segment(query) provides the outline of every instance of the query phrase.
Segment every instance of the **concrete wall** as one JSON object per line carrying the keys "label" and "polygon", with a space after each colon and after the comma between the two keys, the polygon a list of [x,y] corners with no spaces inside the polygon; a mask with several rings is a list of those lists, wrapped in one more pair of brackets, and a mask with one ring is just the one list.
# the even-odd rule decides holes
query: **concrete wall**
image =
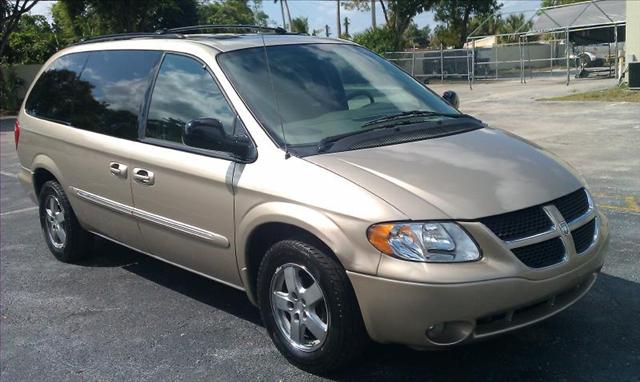
{"label": "concrete wall", "polygon": [[626,27],[625,62],[640,61],[640,1],[634,0],[627,0],[626,5]]}

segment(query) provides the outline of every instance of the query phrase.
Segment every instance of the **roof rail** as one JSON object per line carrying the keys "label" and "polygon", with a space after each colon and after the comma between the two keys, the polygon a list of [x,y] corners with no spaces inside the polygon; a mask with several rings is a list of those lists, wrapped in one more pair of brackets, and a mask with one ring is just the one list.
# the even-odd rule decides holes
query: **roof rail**
{"label": "roof rail", "polygon": [[231,24],[233,25],[215,24],[205,24],[203,25],[197,25],[158,30],[155,32],[136,32],[115,34],[103,35],[85,38],[72,45],[80,45],[88,43],[124,40],[136,38],[185,38],[183,32],[195,31],[218,30],[245,30],[266,31],[278,34],[299,34],[297,33],[291,33],[280,27],[267,27],[255,25]]}
{"label": "roof rail", "polygon": [[286,30],[280,27],[268,27],[255,25],[233,24],[229,25],[219,24],[205,24],[201,25],[197,25],[174,28],[160,30],[156,32],[161,34],[172,33],[182,33],[192,31],[219,30],[226,30],[233,29],[263,31],[267,31],[272,32],[278,34],[289,34]]}
{"label": "roof rail", "polygon": [[116,34],[102,35],[91,37],[84,38],[80,41],[71,45],[80,45],[88,43],[111,41],[125,40],[130,39],[141,37],[154,38],[185,38],[181,34],[173,33],[147,32],[132,32],[130,33],[124,33]]}

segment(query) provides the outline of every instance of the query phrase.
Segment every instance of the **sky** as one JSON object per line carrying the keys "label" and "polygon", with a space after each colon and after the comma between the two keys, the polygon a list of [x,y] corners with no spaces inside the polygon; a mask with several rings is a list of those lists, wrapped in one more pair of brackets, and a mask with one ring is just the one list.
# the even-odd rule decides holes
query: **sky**
{"label": "sky", "polygon": [[[308,17],[310,30],[323,29],[325,25],[329,25],[331,33],[335,33],[336,25],[336,0],[288,0],[291,17]],[[341,8],[341,19],[348,17],[351,23],[349,30],[350,34],[361,32],[371,26],[371,12],[349,11]],[[539,6],[541,0],[501,0],[503,14],[524,12],[534,10]],[[269,16],[270,23],[282,25],[282,18],[279,4],[274,4],[273,0],[263,0],[262,5],[263,9]],[[420,28],[429,24],[433,30],[436,24],[432,12],[425,12],[415,17],[414,21]],[[50,8],[56,1],[43,1],[35,5],[31,13],[46,15],[50,20]],[[376,20],[379,25],[385,22],[381,7],[376,3]]]}

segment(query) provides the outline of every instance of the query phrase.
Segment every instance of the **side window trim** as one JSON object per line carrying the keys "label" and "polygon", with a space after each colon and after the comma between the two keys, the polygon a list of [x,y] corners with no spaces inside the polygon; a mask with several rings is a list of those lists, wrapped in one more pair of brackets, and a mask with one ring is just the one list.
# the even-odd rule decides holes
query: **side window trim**
{"label": "side window trim", "polygon": [[241,126],[245,125],[215,74],[211,69],[203,60],[196,56],[184,52],[172,51],[163,51],[162,55],[154,72],[143,101],[143,108],[139,125],[139,141],[143,143],[211,157],[227,160],[239,163],[253,163],[257,158],[257,146],[248,129],[243,128],[244,132],[249,138],[256,154],[251,160],[242,160],[226,152],[196,148],[182,144],[149,137],[146,137],[146,131],[148,115],[155,86],[162,65],[167,55],[180,55],[194,60],[200,64],[203,68],[209,74],[225,100],[229,108],[234,115],[234,130],[239,123]]}

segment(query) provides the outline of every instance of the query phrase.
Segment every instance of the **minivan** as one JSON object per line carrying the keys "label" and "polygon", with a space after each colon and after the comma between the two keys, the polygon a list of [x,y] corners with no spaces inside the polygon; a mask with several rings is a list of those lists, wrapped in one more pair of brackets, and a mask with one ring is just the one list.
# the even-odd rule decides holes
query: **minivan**
{"label": "minivan", "polygon": [[583,179],[569,165],[534,144],[458,111],[455,92],[440,96],[382,57],[349,41],[290,34],[280,29],[197,26],[147,33],[105,36],[72,45],[49,58],[30,88],[16,124],[15,141],[21,167],[18,177],[39,207],[40,221],[49,250],[62,262],[75,262],[90,254],[91,239],[98,236],[243,291],[260,310],[264,325],[275,346],[290,362],[307,371],[321,373],[337,369],[361,354],[369,341],[407,345],[417,349],[440,349],[492,337],[541,321],[565,309],[585,295],[595,282],[606,255],[608,222],[595,205]]}

